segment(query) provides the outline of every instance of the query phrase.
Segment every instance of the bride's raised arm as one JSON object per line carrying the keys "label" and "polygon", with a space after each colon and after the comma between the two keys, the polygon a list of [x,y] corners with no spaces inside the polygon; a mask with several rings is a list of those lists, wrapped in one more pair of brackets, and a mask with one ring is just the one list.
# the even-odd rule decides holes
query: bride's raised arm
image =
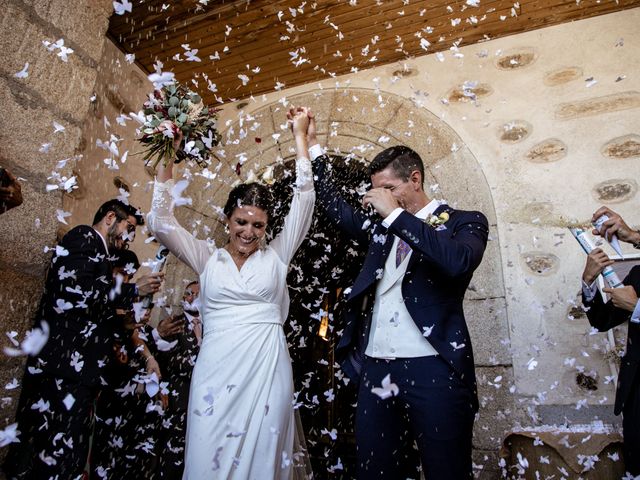
{"label": "bride's raised arm", "polygon": [[283,229],[275,239],[270,244],[284,263],[288,264],[303,241],[311,225],[315,201],[315,196],[312,167],[308,155],[307,131],[309,124],[309,111],[305,108],[290,109],[288,117],[291,122],[296,146],[296,176],[293,196],[289,211],[285,219]]}
{"label": "bride's raised arm", "polygon": [[[159,242],[165,246],[179,259],[185,263],[197,273],[201,273],[211,255],[215,250],[215,246],[205,240],[197,239],[179,224],[173,213],[174,203],[172,192],[174,187],[173,172],[173,160],[165,168],[163,161],[159,163],[154,187],[151,210],[147,217],[148,227]],[[175,140],[179,147],[180,137]]]}

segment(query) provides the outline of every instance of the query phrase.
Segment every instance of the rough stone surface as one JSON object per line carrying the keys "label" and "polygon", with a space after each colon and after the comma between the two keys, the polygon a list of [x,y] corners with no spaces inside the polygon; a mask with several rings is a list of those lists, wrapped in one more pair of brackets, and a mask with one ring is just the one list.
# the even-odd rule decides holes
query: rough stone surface
{"label": "rough stone surface", "polygon": [[493,93],[493,89],[489,84],[483,83],[478,83],[480,84],[460,85],[453,88],[447,95],[447,100],[452,103],[470,103],[488,96]]}
{"label": "rough stone surface", "polygon": [[[35,276],[24,275],[24,272],[15,270],[1,260],[0,265],[0,274],[2,278],[0,285],[0,301],[4,307],[0,316],[0,321],[3,331],[14,331],[18,333],[17,340],[22,341],[27,330],[31,328],[33,320],[40,297],[44,279],[43,275]],[[9,357],[3,353],[0,357],[0,384],[4,387],[2,397],[11,399],[7,402],[3,401],[3,406],[0,412],[0,419],[2,427],[13,422],[19,396],[21,389],[7,390],[4,386],[16,379],[20,384],[24,370],[25,357]],[[10,345],[6,341],[2,345]]]}
{"label": "rough stone surface", "polygon": [[555,117],[561,120],[566,120],[604,114],[624,110],[638,108],[640,107],[640,93],[636,91],[628,91],[569,103],[562,103],[557,106],[555,110]]}
{"label": "rough stone surface", "polygon": [[499,69],[506,70],[514,70],[526,67],[534,63],[537,58],[534,48],[523,48],[515,51],[510,51],[506,52],[496,60],[496,65]]}
{"label": "rough stone surface", "polygon": [[605,203],[617,203],[627,201],[635,196],[638,188],[637,183],[634,179],[611,179],[597,184],[593,189],[594,196],[599,201]]}
{"label": "rough stone surface", "polygon": [[465,300],[464,305],[465,316],[470,333],[474,352],[475,365],[491,366],[498,365],[507,365],[511,363],[511,355],[509,351],[509,336],[506,303],[505,298],[488,298],[476,300]]}
{"label": "rough stone surface", "polygon": [[560,260],[556,255],[545,252],[526,252],[521,255],[521,259],[533,275],[543,276],[547,276],[556,272],[559,267]]}
{"label": "rough stone surface", "polygon": [[425,165],[430,166],[449,155],[453,146],[456,142],[461,146],[461,142],[457,136],[452,134],[451,130],[443,126],[441,121],[435,116],[416,107],[406,100],[385,128],[385,135],[393,134],[397,141],[413,149],[419,153]]}
{"label": "rough stone surface", "polygon": [[602,147],[601,151],[604,156],[617,159],[635,158],[640,157],[640,135],[634,134],[630,134],[624,136],[618,137],[611,140]]}
{"label": "rough stone surface", "polygon": [[502,125],[498,130],[499,139],[504,143],[511,144],[520,142],[526,139],[530,135],[533,128],[529,122],[522,120],[513,120]]}
{"label": "rough stone surface", "polygon": [[527,152],[526,157],[527,160],[533,163],[549,163],[557,161],[567,156],[568,149],[565,143],[558,139],[552,138],[539,143],[533,147]]}
{"label": "rough stone surface", "polygon": [[[81,132],[78,127],[67,122],[55,113],[45,107],[37,105],[28,94],[12,90],[6,80],[0,78],[0,102],[3,106],[3,114],[12,120],[11,130],[0,129],[0,157],[20,167],[37,189],[43,191],[47,182],[47,178],[56,165],[58,160],[71,157],[77,152],[81,137]],[[64,131],[54,134],[54,121],[66,127]],[[49,151],[45,153],[40,151],[42,144],[50,144]]]}
{"label": "rough stone surface", "polygon": [[575,67],[567,67],[552,71],[546,74],[544,78],[544,83],[549,86],[556,86],[565,84],[580,78],[583,74],[582,68],[574,66]]}
{"label": "rough stone surface", "polygon": [[[482,212],[487,218],[490,225],[496,225],[495,207],[492,199],[487,190],[486,178],[476,159],[467,148],[462,148],[440,160],[434,165],[429,168],[439,186],[437,194],[445,199],[455,208],[467,210],[476,210]],[[497,232],[494,228],[492,233],[494,240],[497,240]]]}
{"label": "rough stone surface", "polygon": [[474,467],[474,479],[479,480],[496,480],[500,478],[500,470],[498,465],[499,457],[498,453],[495,449],[485,450],[474,448],[472,455]]}
{"label": "rough stone surface", "polygon": [[465,296],[466,300],[475,300],[489,298],[504,297],[505,293],[504,284],[502,280],[502,265],[500,253],[500,246],[495,225],[489,225],[489,240],[481,263],[474,273],[472,279]]}
{"label": "rough stone surface", "polygon": [[[43,39],[53,42],[59,39],[47,35],[46,26],[32,20],[23,9],[13,4],[9,4],[0,21],[0,26],[4,31],[21,32],[20,35],[0,35],[0,50],[13,53],[0,66],[0,72],[11,81],[13,91],[32,90],[35,104],[54,111],[58,110],[79,125],[86,114],[92,89],[96,79],[96,70],[82,61],[78,55],[70,54],[66,63],[53,52],[49,52],[42,44]],[[22,79],[14,78],[14,74],[24,68],[25,62],[29,62],[28,77]],[[74,15],[68,15],[71,19]]]}
{"label": "rough stone surface", "polygon": [[109,18],[113,12],[112,2],[108,0],[78,0],[74,2],[72,12],[68,9],[72,6],[66,0],[22,0],[25,4],[31,6],[42,21],[48,23],[63,33],[65,40],[75,43],[74,47],[79,47],[97,63],[100,59],[104,42],[104,35],[108,26]]}
{"label": "rough stone surface", "polygon": [[346,123],[360,123],[375,127],[381,128],[389,122],[395,114],[401,103],[401,99],[396,96],[385,93],[377,93],[373,91],[349,89],[344,91],[338,90],[335,95],[331,117],[331,121]]}
{"label": "rough stone surface", "polygon": [[498,450],[507,432],[513,429],[517,422],[521,421],[522,417],[516,404],[516,396],[508,390],[514,385],[514,379],[512,369],[508,367],[498,366],[494,367],[484,367],[476,368],[476,374],[478,385],[478,393],[480,408],[474,427],[474,435],[473,444],[475,448],[489,450]]}

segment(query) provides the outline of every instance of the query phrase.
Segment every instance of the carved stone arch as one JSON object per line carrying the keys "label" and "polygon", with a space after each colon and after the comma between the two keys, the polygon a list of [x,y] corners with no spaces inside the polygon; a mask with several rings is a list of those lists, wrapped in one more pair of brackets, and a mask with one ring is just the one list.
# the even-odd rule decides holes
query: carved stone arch
{"label": "carved stone arch", "polygon": [[[249,113],[249,121],[245,118],[241,127],[237,121],[222,136],[226,138],[229,131],[233,132],[232,138],[237,138],[242,128],[243,139],[238,143],[225,145],[225,158],[220,158],[224,165],[220,174],[237,178],[235,170],[240,159],[245,159],[241,169],[241,178],[245,178],[250,170],[258,174],[271,165],[292,159],[295,155],[293,140],[286,126],[286,112],[290,105],[308,105],[316,115],[319,142],[331,152],[343,156],[353,155],[368,162],[380,151],[392,145],[403,144],[415,150],[425,162],[425,187],[431,197],[446,198],[455,208],[480,210],[487,216],[491,225],[496,224],[492,195],[481,167],[468,147],[449,125],[432,113],[395,94],[365,89],[348,88],[336,90],[317,90],[287,98],[287,102],[274,102]],[[493,229],[491,245],[480,271],[476,273],[474,283],[487,290],[485,299],[505,295],[497,246],[499,241]],[[226,197],[227,189],[221,197]]]}

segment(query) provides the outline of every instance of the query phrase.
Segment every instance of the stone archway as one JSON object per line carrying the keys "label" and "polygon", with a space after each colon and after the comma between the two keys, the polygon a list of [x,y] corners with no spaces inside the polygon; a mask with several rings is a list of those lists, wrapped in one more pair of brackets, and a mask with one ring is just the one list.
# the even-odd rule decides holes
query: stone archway
{"label": "stone archway", "polygon": [[[224,154],[216,156],[221,164],[217,173],[223,185],[214,192],[208,179],[196,176],[190,189],[194,207],[178,215],[186,226],[216,215],[215,209],[224,203],[231,186],[238,178],[238,170],[243,181],[252,172],[259,174],[268,167],[288,161],[294,158],[293,139],[286,126],[286,112],[290,105],[306,105],[316,113],[320,143],[331,153],[345,157],[355,157],[369,162],[380,150],[396,144],[404,144],[418,152],[425,163],[426,179],[425,186],[431,197],[446,198],[455,208],[479,210],[486,214],[492,227],[490,239],[483,262],[475,274],[465,300],[465,309],[474,346],[481,405],[481,410],[475,433],[476,463],[492,464],[504,433],[512,424],[501,412],[512,410],[513,401],[506,387],[500,390],[489,384],[500,376],[505,384],[513,383],[512,358],[505,340],[509,338],[505,294],[493,199],[482,169],[473,154],[451,127],[427,110],[414,105],[410,100],[380,91],[348,88],[331,90],[316,90],[301,94],[252,110],[249,105],[239,105],[244,109],[239,121],[231,124],[223,134]],[[213,237],[221,240],[222,227],[217,225],[213,227]],[[172,275],[176,280],[184,278],[181,267],[177,266]],[[210,227],[216,222],[208,222]]]}

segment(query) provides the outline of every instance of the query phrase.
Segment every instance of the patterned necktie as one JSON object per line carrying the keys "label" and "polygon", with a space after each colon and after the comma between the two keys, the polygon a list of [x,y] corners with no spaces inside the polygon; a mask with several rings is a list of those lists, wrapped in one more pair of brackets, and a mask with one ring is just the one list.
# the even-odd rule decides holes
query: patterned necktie
{"label": "patterned necktie", "polygon": [[396,253],[396,268],[400,265],[404,259],[411,250],[410,246],[402,239],[398,238]]}

